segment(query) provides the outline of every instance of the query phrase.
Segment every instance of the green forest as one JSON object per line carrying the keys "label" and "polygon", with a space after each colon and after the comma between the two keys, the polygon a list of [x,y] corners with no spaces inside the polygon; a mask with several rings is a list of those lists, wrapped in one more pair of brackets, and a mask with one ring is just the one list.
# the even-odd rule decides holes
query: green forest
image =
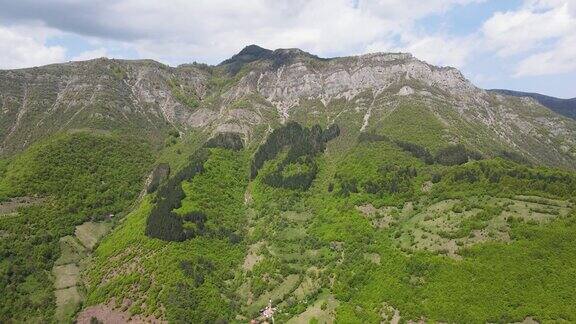
{"label": "green forest", "polygon": [[[151,148],[132,138],[81,132],[62,135],[35,145],[19,156],[0,162],[0,198],[7,203],[15,197],[29,197],[30,203],[0,218],[2,307],[0,322],[51,322],[55,315],[52,267],[64,253],[59,239],[74,234],[76,226],[88,221],[110,223],[113,230],[94,246],[88,266],[82,268],[82,301],[74,312],[115,301],[114,307],[132,316],[159,318],[176,323],[241,323],[257,318],[270,299],[277,309],[276,322],[376,323],[398,319],[472,323],[521,321],[529,317],[541,321],[575,321],[576,251],[576,174],[558,169],[536,167],[511,152],[484,156],[463,144],[444,143],[432,146],[395,138],[393,133],[363,132],[352,138],[341,136],[339,125],[306,127],[293,121],[272,131],[257,145],[247,145],[239,134],[221,133],[182,152],[183,140],[179,138],[156,157]],[[129,308],[122,305],[125,299],[131,300]]]}
{"label": "green forest", "polygon": [[23,154],[3,164],[0,185],[0,197],[7,201],[10,197],[28,197],[37,203],[18,208],[18,212],[0,216],[0,283],[1,297],[0,322],[51,322],[55,306],[51,270],[61,251],[58,243],[60,238],[74,233],[74,227],[88,220],[100,220],[109,215],[120,219],[142,189],[144,175],[153,162],[149,147],[139,143],[136,139],[126,138],[110,135],[97,135],[89,133],[74,133],[61,135],[33,146]]}

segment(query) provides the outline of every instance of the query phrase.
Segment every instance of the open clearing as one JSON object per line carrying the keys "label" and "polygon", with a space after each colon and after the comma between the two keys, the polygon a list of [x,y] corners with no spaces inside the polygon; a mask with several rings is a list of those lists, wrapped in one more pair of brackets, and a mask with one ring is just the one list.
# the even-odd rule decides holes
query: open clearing
{"label": "open clearing", "polygon": [[18,197],[12,198],[7,201],[0,203],[0,215],[7,214],[16,213],[19,208],[33,205],[38,204],[44,201],[44,198],[32,197],[28,197]]}
{"label": "open clearing", "polygon": [[65,322],[70,321],[78,305],[82,300],[82,298],[78,290],[77,286],[73,286],[67,288],[55,290],[56,302],[57,307],[56,312],[56,319],[61,323]]}
{"label": "open clearing", "polygon": [[78,306],[82,302],[83,297],[80,293],[78,287],[80,279],[80,266],[100,239],[110,230],[112,224],[108,222],[87,222],[76,227],[75,236],[66,236],[61,238],[59,242],[60,246],[61,254],[55,263],[52,271],[54,278],[54,293],[56,297],[56,319],[60,322],[70,322]]}
{"label": "open clearing", "polygon": [[87,255],[86,250],[83,245],[79,242],[77,238],[73,236],[65,236],[60,239],[60,245],[61,255],[55,263],[57,265],[62,265],[70,263],[77,263]]}
{"label": "open clearing", "polygon": [[[464,199],[450,199],[434,203],[425,208],[420,212],[410,217],[399,225],[395,237],[400,247],[407,251],[425,250],[444,254],[459,260],[458,250],[487,241],[510,241],[509,232],[510,228],[509,221],[517,220],[539,224],[544,224],[556,218],[568,216],[573,207],[568,201],[556,200],[533,196],[516,196],[512,198],[484,197],[468,197]],[[379,219],[400,212],[394,207],[385,207],[378,209],[366,205],[358,207],[368,218]]]}
{"label": "open clearing", "polygon": [[[382,318],[381,324],[382,323],[398,324],[400,321],[401,317],[399,311],[385,302],[384,302],[380,311],[380,314]],[[410,324],[413,321],[409,321]]]}
{"label": "open clearing", "polygon": [[106,222],[87,222],[83,224],[76,227],[75,234],[78,239],[87,249],[92,250],[96,244],[111,228],[111,224]]}
{"label": "open clearing", "polygon": [[71,263],[69,264],[61,265],[53,267],[53,273],[55,277],[54,285],[56,289],[67,288],[76,285],[78,281],[80,273],[79,268],[75,263]]}
{"label": "open clearing", "polygon": [[338,305],[338,301],[334,297],[333,295],[324,293],[319,295],[315,302],[311,305],[302,313],[290,319],[287,323],[289,324],[308,323],[313,320],[317,320],[317,323],[324,324],[322,323],[330,324],[334,322],[334,311]]}
{"label": "open clearing", "polygon": [[261,241],[250,245],[249,249],[243,264],[243,269],[247,271],[252,270],[253,267],[264,258],[260,253],[260,249],[264,246],[265,246],[265,241]]}

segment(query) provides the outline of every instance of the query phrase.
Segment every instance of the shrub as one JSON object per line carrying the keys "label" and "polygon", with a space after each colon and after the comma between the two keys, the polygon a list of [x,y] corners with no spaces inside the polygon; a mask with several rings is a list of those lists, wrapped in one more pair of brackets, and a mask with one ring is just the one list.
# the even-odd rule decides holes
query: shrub
{"label": "shrub", "polygon": [[447,146],[439,150],[433,159],[438,163],[444,165],[456,165],[463,164],[471,160],[477,160],[481,159],[481,155],[476,152],[468,150],[465,146],[461,144]]}
{"label": "shrub", "polygon": [[[158,191],[156,199],[156,204],[147,220],[145,232],[148,236],[168,241],[182,241],[198,234],[198,232],[186,230],[183,225],[183,219],[172,211],[181,206],[181,201],[185,195],[181,186],[182,181],[190,179],[199,173],[203,171],[203,164],[208,158],[208,152],[204,149],[199,149],[191,158],[189,164],[185,167],[172,178],[167,181]],[[199,220],[202,219],[195,214],[186,216]],[[201,224],[206,220],[203,218]]]}
{"label": "shrub", "polygon": [[238,151],[242,149],[244,145],[239,133],[225,132],[223,133],[219,133],[215,136],[208,140],[204,145],[204,147],[209,148],[216,148],[218,147]]}
{"label": "shrub", "polygon": [[[276,170],[264,178],[264,182],[271,186],[305,190],[310,186],[316,175],[318,168],[312,157],[317,154],[324,151],[326,142],[338,136],[340,132],[338,125],[332,125],[323,131],[319,125],[315,125],[310,129],[306,128],[295,122],[290,122],[284,126],[273,131],[267,138],[266,142],[259,147],[254,156],[251,165],[251,179],[255,178],[259,170],[265,162],[276,157],[279,152],[285,147],[289,147],[287,155],[279,164]],[[294,165],[299,164],[304,167],[304,171],[299,173],[293,174],[284,171]]]}
{"label": "shrub", "polygon": [[434,163],[434,159],[432,155],[427,148],[421,146],[416,144],[404,141],[395,141],[395,144],[405,151],[409,152],[410,153],[415,157],[419,158],[420,159],[427,164],[432,164]]}

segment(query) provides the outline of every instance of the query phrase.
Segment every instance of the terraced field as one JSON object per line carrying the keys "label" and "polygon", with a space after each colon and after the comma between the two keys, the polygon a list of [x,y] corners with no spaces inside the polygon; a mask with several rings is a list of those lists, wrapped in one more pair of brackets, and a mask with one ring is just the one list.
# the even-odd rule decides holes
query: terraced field
{"label": "terraced field", "polygon": [[81,271],[86,267],[92,250],[101,238],[112,228],[112,222],[93,222],[89,221],[75,227],[75,236],[65,236],[60,239],[60,245],[61,255],[56,261],[52,271],[54,278],[54,293],[56,297],[56,308],[55,319],[60,322],[66,322],[72,319],[85,297],[83,291],[83,284],[81,278]]}

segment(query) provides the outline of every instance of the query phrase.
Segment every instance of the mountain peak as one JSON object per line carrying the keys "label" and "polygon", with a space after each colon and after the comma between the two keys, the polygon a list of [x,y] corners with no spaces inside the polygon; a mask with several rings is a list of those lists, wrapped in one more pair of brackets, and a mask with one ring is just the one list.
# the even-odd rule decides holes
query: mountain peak
{"label": "mountain peak", "polygon": [[272,51],[254,44],[252,44],[245,47],[237,54],[235,56],[249,55],[260,56],[264,56],[271,53]]}
{"label": "mountain peak", "polygon": [[322,59],[317,56],[297,48],[284,48],[273,50],[266,49],[257,45],[250,45],[245,47],[239,52],[230,58],[219,64],[224,65],[228,67],[228,73],[235,74],[246,64],[260,60],[269,60],[273,62],[274,66],[279,66],[303,58]]}
{"label": "mountain peak", "polygon": [[241,64],[241,65],[269,57],[274,51],[252,44],[254,45],[249,45],[245,47],[239,52],[228,59],[220,63],[220,65]]}

